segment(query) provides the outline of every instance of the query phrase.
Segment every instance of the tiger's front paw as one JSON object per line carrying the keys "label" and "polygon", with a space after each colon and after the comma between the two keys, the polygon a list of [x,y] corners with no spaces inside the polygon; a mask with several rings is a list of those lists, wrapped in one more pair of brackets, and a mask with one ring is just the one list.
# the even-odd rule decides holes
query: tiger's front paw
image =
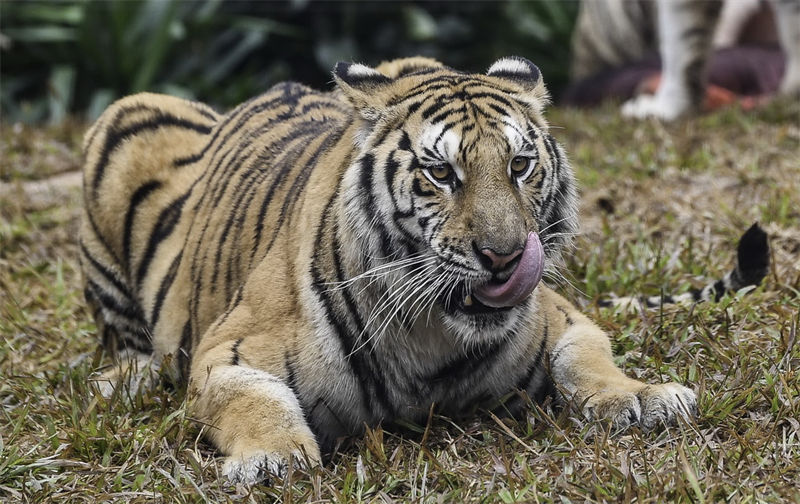
{"label": "tiger's front paw", "polygon": [[586,401],[583,410],[587,417],[591,419],[605,419],[611,422],[615,429],[625,429],[637,424],[645,430],[651,430],[660,426],[674,424],[679,416],[685,419],[695,416],[697,409],[697,401],[695,393],[688,388],[676,383],[668,383],[657,385],[637,384],[638,387],[604,390],[597,392]]}
{"label": "tiger's front paw", "polygon": [[642,94],[637,96],[624,103],[621,110],[622,115],[628,118],[643,119],[651,117],[667,121],[672,121],[685,114],[691,111],[690,102],[682,97],[674,97],[666,96],[657,93],[656,95]]}
{"label": "tiger's front paw", "polygon": [[312,447],[306,444],[290,451],[282,450],[250,450],[226,457],[222,469],[222,473],[231,483],[238,484],[252,485],[258,483],[267,483],[274,477],[284,477],[290,465],[295,468],[306,468],[320,464],[321,459],[319,450],[315,442]]}
{"label": "tiger's front paw", "polygon": [[281,478],[285,476],[290,464],[296,468],[302,468],[319,463],[319,459],[311,460],[299,450],[295,450],[287,456],[274,452],[261,451],[253,454],[226,457],[222,470],[222,475],[232,483],[237,484],[252,485],[258,483],[268,483],[275,477]]}

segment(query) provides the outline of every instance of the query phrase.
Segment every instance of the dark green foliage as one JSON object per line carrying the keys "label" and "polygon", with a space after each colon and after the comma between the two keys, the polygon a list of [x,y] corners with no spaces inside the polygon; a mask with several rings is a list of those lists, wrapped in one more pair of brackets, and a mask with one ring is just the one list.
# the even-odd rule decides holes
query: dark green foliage
{"label": "dark green foliage", "polygon": [[474,2],[304,1],[256,2],[224,2],[217,0],[74,1],[62,2],[4,2],[2,6],[2,87],[0,99],[4,120],[58,122],[71,113],[81,113],[93,120],[113,99],[145,89],[205,100],[225,109],[259,93],[280,80],[293,79],[322,89],[331,86],[330,70],[337,60],[352,60],[375,65],[383,60],[418,54],[432,56],[455,68],[481,72],[500,56],[519,54],[537,63],[551,88],[557,90],[566,82],[569,53],[569,39],[577,8],[577,2],[528,2],[516,0]]}

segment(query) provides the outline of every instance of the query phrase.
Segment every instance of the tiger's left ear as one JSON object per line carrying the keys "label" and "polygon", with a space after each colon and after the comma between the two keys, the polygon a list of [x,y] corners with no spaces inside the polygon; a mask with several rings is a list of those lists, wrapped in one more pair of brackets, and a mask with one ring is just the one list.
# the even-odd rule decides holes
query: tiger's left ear
{"label": "tiger's left ear", "polygon": [[537,66],[530,61],[524,58],[516,56],[508,56],[500,59],[493,63],[486,72],[488,76],[510,81],[522,88],[522,92],[516,97],[520,100],[527,103],[535,108],[539,113],[549,102],[549,95],[544,84],[541,74]]}
{"label": "tiger's left ear", "polygon": [[386,105],[391,98],[392,84],[394,80],[384,75],[371,67],[358,63],[338,62],[334,68],[333,75],[338,87],[363,117],[369,121],[377,121],[386,109]]}

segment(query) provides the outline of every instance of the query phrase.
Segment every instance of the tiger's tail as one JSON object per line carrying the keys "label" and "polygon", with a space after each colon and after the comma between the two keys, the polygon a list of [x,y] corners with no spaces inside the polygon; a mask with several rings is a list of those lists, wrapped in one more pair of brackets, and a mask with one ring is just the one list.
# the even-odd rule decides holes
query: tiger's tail
{"label": "tiger's tail", "polygon": [[769,247],[767,233],[755,222],[740,238],[737,248],[737,259],[734,268],[722,278],[712,282],[701,288],[694,288],[685,293],[676,295],[650,296],[636,296],[616,297],[599,301],[599,306],[629,309],[660,307],[664,304],[689,304],[710,301],[719,301],[726,292],[735,292],[746,287],[759,285],[768,272],[769,266]]}

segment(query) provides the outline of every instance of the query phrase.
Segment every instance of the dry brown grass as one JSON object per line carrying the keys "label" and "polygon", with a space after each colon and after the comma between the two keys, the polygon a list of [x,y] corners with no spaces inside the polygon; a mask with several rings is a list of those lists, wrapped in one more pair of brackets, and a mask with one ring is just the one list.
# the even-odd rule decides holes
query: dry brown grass
{"label": "dry brown grass", "polygon": [[[335,455],[329,464],[305,474],[297,472],[269,487],[235,488],[220,480],[213,450],[199,438],[200,427],[185,415],[182,393],[160,389],[133,396],[133,407],[91,396],[85,379],[101,363],[91,321],[82,301],[75,243],[78,192],[59,193],[52,206],[44,208],[13,191],[0,192],[0,500],[5,502],[190,501],[372,502],[701,501],[800,501],[800,347],[796,344],[800,302],[800,103],[778,102],[752,115],[732,110],[668,126],[653,122],[624,123],[612,108],[589,112],[553,110],[550,118],[572,158],[582,186],[584,231],[570,265],[574,285],[561,288],[612,334],[620,365],[631,374],[653,382],[674,378],[695,388],[700,397],[698,421],[657,433],[632,432],[610,437],[603,427],[557,411],[532,407],[526,418],[511,421],[484,414],[477,419],[454,421],[436,416],[418,433],[391,434],[376,429]],[[737,236],[756,220],[769,232],[774,266],[764,286],[744,296],[727,296],[719,303],[633,313],[617,313],[597,308],[593,301],[609,292],[658,294],[663,289],[677,291],[723,274],[731,265]],[[76,166],[80,129],[75,124],[58,131],[21,130],[2,125],[0,179],[7,190],[15,181],[41,178]]]}

